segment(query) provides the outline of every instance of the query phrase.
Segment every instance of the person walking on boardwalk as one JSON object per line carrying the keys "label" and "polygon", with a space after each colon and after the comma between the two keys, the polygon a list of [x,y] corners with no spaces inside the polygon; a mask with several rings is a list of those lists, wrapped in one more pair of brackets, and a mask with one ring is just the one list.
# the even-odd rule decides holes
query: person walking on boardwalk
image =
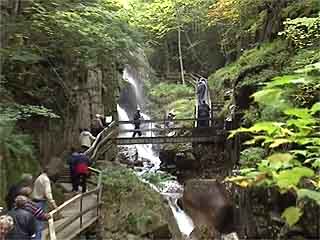
{"label": "person walking on boardwalk", "polygon": [[73,146],[71,149],[71,156],[68,157],[68,162],[67,162],[69,166],[70,179],[72,184],[72,192],[76,192],[78,191],[77,186],[77,180],[76,165],[78,160],[80,156],[80,153],[78,151],[77,152]]}
{"label": "person walking on boardwalk", "polygon": [[91,128],[91,132],[94,137],[97,137],[100,132],[103,131],[103,130],[105,126],[105,121],[102,120],[104,119],[102,115],[98,114],[96,114],[94,119],[93,119]]}
{"label": "person walking on boardwalk", "polygon": [[[43,168],[42,172],[37,178],[34,183],[34,186],[32,194],[32,199],[36,204],[36,206],[41,208],[41,209],[45,211],[47,207],[48,203],[52,205],[53,208],[57,208],[57,206],[53,198],[52,193],[51,183],[48,174],[49,169],[47,167]],[[37,226],[36,231],[36,235],[35,240],[41,240],[42,236],[42,231],[44,227],[44,225],[42,221],[37,221],[36,226]]]}
{"label": "person walking on boardwalk", "polygon": [[30,174],[25,173],[21,175],[21,178],[19,182],[15,184],[14,184],[9,188],[8,193],[5,198],[6,206],[7,204],[7,209],[10,211],[14,206],[14,201],[16,197],[16,196],[20,194],[20,190],[24,187],[32,187],[33,179],[32,175]]}
{"label": "person walking on boardwalk", "polygon": [[80,145],[83,151],[85,151],[90,148],[92,143],[92,142],[97,138],[93,136],[87,128],[83,128],[85,129],[80,129],[80,135],[79,137]]}
{"label": "person walking on boardwalk", "polygon": [[0,218],[0,240],[4,240],[8,239],[6,237],[9,232],[14,228],[14,220],[11,216],[7,215],[1,215]]}
{"label": "person walking on boardwalk", "polygon": [[80,184],[82,188],[82,193],[86,192],[86,183],[89,172],[89,168],[88,168],[90,164],[89,158],[83,153],[77,153],[79,154],[74,156],[75,174],[76,174],[75,181],[75,191],[79,191],[78,190]]}
{"label": "person walking on boardwalk", "polygon": [[141,133],[140,126],[142,117],[140,112],[140,108],[137,108],[136,113],[134,115],[134,130],[135,130],[132,137],[134,138],[136,135],[137,133],[140,136],[142,136],[142,131]]}
{"label": "person walking on boardwalk", "polygon": [[23,200],[20,196],[15,199],[15,208],[8,212],[8,214],[12,217],[14,222],[14,226],[12,230],[7,234],[6,239],[9,240],[31,240],[33,235],[36,233],[36,218],[28,211],[23,208],[25,203],[24,198]]}

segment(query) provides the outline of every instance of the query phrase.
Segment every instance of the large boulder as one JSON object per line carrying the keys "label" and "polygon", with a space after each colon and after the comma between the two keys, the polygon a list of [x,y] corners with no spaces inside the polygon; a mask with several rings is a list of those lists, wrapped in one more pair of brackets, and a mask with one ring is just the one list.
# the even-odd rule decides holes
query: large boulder
{"label": "large boulder", "polygon": [[121,167],[108,168],[104,173],[103,182],[104,183],[103,206],[102,210],[103,220],[102,224],[103,228],[102,238],[106,240],[141,239],[176,239],[177,227],[172,214],[166,200],[162,198],[160,194],[151,188],[148,184],[141,182],[132,170]]}
{"label": "large boulder", "polygon": [[216,180],[206,179],[201,180],[190,180],[186,182],[182,200],[182,205],[184,209],[192,218],[196,227],[197,233],[201,239],[212,238],[219,236],[222,232],[224,234],[233,232],[233,205],[224,186]]}

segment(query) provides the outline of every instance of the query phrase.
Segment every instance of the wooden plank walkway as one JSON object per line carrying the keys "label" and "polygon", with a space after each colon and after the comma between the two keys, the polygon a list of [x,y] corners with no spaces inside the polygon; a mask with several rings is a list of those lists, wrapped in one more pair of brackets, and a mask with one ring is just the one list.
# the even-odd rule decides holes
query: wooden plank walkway
{"label": "wooden plank walkway", "polygon": [[[61,211],[60,214],[62,218],[58,220],[54,221],[54,226],[57,233],[56,238],[59,240],[71,240],[75,238],[79,234],[98,220],[97,213],[96,205],[97,201],[97,196],[92,195],[88,195],[83,197],[82,204],[82,212],[86,212],[82,217],[82,224],[80,218],[75,217],[81,213],[81,202],[80,198],[73,202],[66,208]],[[43,239],[49,239],[48,234],[48,229],[43,230]],[[71,184],[64,183],[65,187],[71,189]],[[71,223],[68,225],[69,221]],[[67,227],[64,226],[67,225]]]}

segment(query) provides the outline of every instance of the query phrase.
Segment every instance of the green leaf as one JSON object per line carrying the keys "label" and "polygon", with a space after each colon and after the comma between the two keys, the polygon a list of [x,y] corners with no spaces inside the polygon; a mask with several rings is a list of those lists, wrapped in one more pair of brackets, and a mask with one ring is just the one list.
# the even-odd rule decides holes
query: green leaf
{"label": "green leaf", "polygon": [[320,102],[317,102],[319,103],[315,103],[312,107],[311,110],[312,114],[314,114],[319,111],[320,111]]}
{"label": "green leaf", "polygon": [[289,108],[284,111],[285,114],[290,116],[294,116],[305,119],[312,119],[312,118],[311,114],[310,114],[308,109],[304,108]]}
{"label": "green leaf", "polygon": [[275,177],[276,183],[280,189],[289,189],[292,187],[297,186],[300,181],[301,178],[304,177],[310,177],[314,176],[314,172],[312,169],[305,167],[296,167],[291,169],[282,171]]}
{"label": "green leaf", "polygon": [[289,139],[280,138],[282,139],[275,139],[271,145],[268,147],[273,148],[275,148],[283,144],[287,143],[291,143],[293,141]]}
{"label": "green leaf", "polygon": [[298,199],[306,198],[304,197],[306,197],[315,201],[320,205],[320,192],[312,190],[306,189],[300,189],[297,191]]}
{"label": "green leaf", "polygon": [[255,101],[262,104],[267,105],[279,104],[281,96],[283,90],[276,88],[273,89],[265,89],[257,92],[252,95],[253,96]]}
{"label": "green leaf", "polygon": [[297,75],[284,75],[286,76],[282,76],[273,78],[273,81],[272,81],[265,86],[269,88],[274,87],[281,86],[293,83],[295,84],[300,83],[306,83],[305,78],[301,77],[300,77]]}
{"label": "green leaf", "polygon": [[289,207],[285,209],[281,216],[281,217],[285,219],[285,220],[288,224],[291,227],[298,222],[303,213],[301,209],[296,207]]}
{"label": "green leaf", "polygon": [[281,125],[283,125],[282,123],[274,122],[260,122],[253,125],[253,126],[248,129],[248,131],[250,131],[256,133],[261,131],[265,131],[266,132],[270,135],[276,131],[281,129]]}
{"label": "green leaf", "polygon": [[266,159],[268,159],[270,163],[270,167],[271,167],[277,170],[284,166],[288,166],[289,162],[293,159],[293,156],[291,154],[287,153],[276,153],[274,154],[273,154]]}

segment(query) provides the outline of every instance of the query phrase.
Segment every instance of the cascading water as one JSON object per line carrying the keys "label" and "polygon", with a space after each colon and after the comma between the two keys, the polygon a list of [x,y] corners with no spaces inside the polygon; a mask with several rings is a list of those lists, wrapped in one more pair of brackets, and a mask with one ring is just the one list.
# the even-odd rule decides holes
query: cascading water
{"label": "cascading water", "polygon": [[[190,217],[179,207],[176,200],[182,196],[183,189],[181,185],[176,181],[169,181],[165,184],[166,188],[160,190],[154,186],[152,187],[161,193],[165,199],[167,199],[170,207],[177,222],[179,228],[181,232],[184,236],[189,237],[194,228],[194,225]],[[136,147],[138,154],[138,156],[144,160],[144,170],[137,174],[141,175],[147,172],[154,172],[159,170],[161,162],[159,158],[157,153],[152,149],[152,144],[138,144],[134,146]],[[129,67],[125,67],[123,75],[123,79],[128,82],[131,86],[135,96],[136,96],[136,104],[141,108],[143,107],[144,103],[142,91],[137,80],[130,72]],[[129,113],[131,109],[126,109],[119,105],[117,106],[119,121],[129,121],[128,111]],[[141,128],[153,128],[152,124],[146,123],[148,124],[141,124]],[[133,125],[126,124],[124,125],[126,130],[133,129]],[[151,118],[147,115],[142,113],[143,120],[148,120]],[[123,137],[131,137],[132,132],[124,133]],[[150,137],[153,133],[151,131],[147,131],[145,134]],[[128,104],[123,104],[126,106]]]}

